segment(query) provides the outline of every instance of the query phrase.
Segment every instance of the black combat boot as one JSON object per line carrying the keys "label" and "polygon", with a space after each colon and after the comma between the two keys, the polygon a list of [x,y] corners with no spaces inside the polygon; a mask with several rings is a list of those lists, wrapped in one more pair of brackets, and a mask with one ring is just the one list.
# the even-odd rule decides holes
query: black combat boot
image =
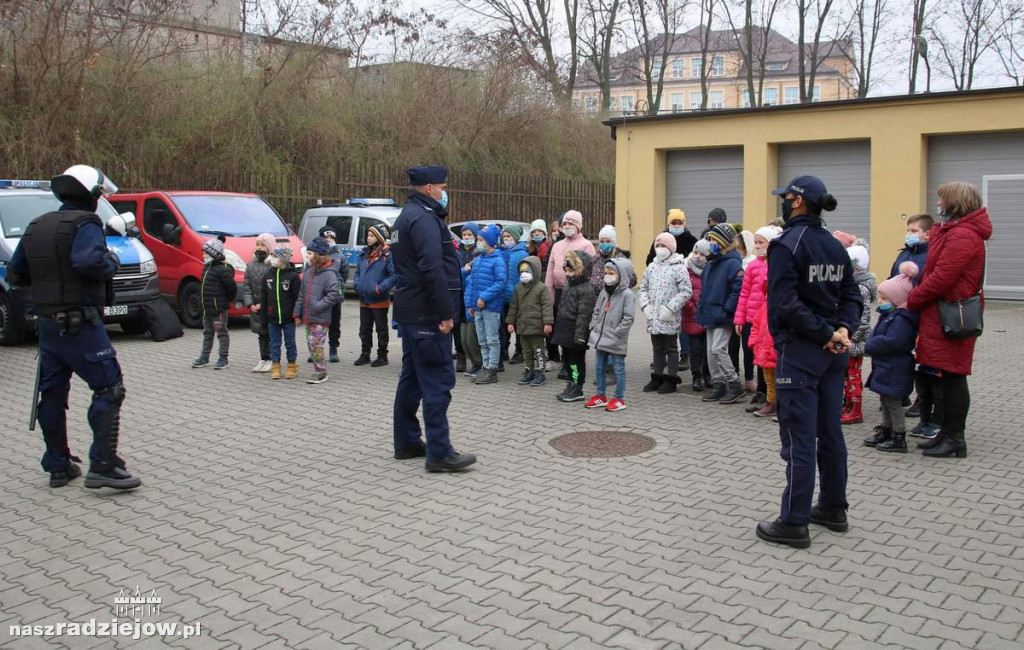
{"label": "black combat boot", "polygon": [[906,435],[905,431],[894,431],[889,439],[880,442],[875,445],[875,450],[886,452],[907,453]]}
{"label": "black combat boot", "polygon": [[642,391],[645,392],[654,392],[659,390],[665,379],[664,375],[652,373],[651,376],[651,380],[643,386]]}
{"label": "black combat boot", "polygon": [[668,394],[677,392],[678,387],[682,381],[679,376],[665,375],[662,383],[657,392],[660,394]]}
{"label": "black combat boot", "polygon": [[890,439],[892,435],[892,430],[880,425],[874,428],[875,433],[864,440],[864,446],[874,447],[880,443]]}
{"label": "black combat boot", "polygon": [[787,545],[796,548],[804,549],[810,547],[810,538],[807,526],[801,526],[784,523],[780,518],[772,522],[761,522],[757,525],[756,533],[759,538],[769,542]]}

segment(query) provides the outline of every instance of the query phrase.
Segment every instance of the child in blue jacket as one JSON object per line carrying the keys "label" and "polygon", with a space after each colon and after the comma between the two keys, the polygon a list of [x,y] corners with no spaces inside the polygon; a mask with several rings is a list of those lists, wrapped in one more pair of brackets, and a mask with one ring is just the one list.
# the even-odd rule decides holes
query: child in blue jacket
{"label": "child in blue jacket", "polygon": [[[389,333],[387,316],[391,301],[390,294],[397,281],[397,277],[389,244],[390,231],[383,223],[371,226],[368,230],[365,247],[359,254],[354,280],[354,287],[359,299],[360,313],[359,335],[361,343],[361,354],[353,365],[360,366],[369,364],[373,367],[388,366],[388,355]],[[377,358],[371,362],[372,335],[374,326],[377,332]]]}
{"label": "child in blue jacket", "polygon": [[[519,284],[519,267],[528,255],[526,243],[521,241],[523,230],[521,226],[513,224],[504,226],[501,235],[501,243],[502,249],[507,259],[507,276],[502,317],[502,324],[506,321],[516,286]],[[509,349],[511,341],[511,333],[503,326],[501,332],[501,361],[509,360]],[[511,360],[512,364],[523,363],[522,344],[517,331],[515,348]]]}
{"label": "child in blue jacket", "polygon": [[497,226],[491,225],[481,230],[477,240],[479,255],[473,263],[470,285],[470,294],[471,315],[474,317],[484,365],[476,379],[477,384],[497,383],[497,374],[500,361],[500,339],[501,319],[508,273],[506,255],[496,248],[499,244],[501,230]]}
{"label": "child in blue jacket", "polygon": [[729,342],[734,333],[734,315],[738,305],[743,279],[742,258],[735,246],[736,232],[730,224],[717,224],[709,230],[705,237],[710,243],[708,260],[702,273],[702,285],[697,307],[696,319],[698,324],[706,329],[706,357],[714,387],[713,391],[702,398],[704,402],[736,403],[744,396],[744,389],[736,369],[729,355]]}
{"label": "child in blue jacket", "polygon": [[865,440],[866,446],[874,446],[878,451],[907,453],[903,400],[908,397],[913,387],[915,363],[913,353],[918,331],[918,314],[906,309],[907,298],[914,286],[913,281],[919,271],[915,263],[907,261],[900,265],[899,274],[883,282],[878,288],[878,310],[881,316],[865,345],[865,353],[872,358],[872,371],[867,382],[867,387],[880,395],[882,411],[882,425],[875,429],[875,435]]}
{"label": "child in blue jacket", "polygon": [[470,296],[472,292],[471,285],[472,278],[471,273],[474,261],[478,255],[477,240],[480,230],[476,223],[468,222],[462,226],[460,244],[457,250],[461,271],[462,287],[462,298],[464,309],[460,330],[461,348],[457,346],[457,356],[456,371],[475,379],[483,364],[480,346],[478,342],[474,318],[471,312],[475,302]]}

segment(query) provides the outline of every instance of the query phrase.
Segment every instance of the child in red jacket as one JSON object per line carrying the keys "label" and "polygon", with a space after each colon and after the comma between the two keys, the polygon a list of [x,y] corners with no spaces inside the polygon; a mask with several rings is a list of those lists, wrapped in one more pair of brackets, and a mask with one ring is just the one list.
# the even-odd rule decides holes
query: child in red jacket
{"label": "child in red jacket", "polygon": [[692,383],[691,387],[694,392],[702,392],[706,385],[710,385],[710,372],[708,368],[705,355],[706,343],[706,329],[696,322],[696,313],[702,285],[702,273],[707,260],[698,250],[702,243],[706,249],[708,245],[707,240],[700,240],[686,259],[686,264],[692,289],[692,296],[684,305],[682,309],[681,330],[689,339],[690,355],[690,367],[692,378]]}

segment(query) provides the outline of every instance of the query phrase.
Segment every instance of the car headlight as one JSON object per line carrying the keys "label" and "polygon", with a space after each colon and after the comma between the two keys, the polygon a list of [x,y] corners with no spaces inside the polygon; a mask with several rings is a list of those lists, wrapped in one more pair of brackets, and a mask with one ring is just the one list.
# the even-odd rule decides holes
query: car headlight
{"label": "car headlight", "polygon": [[157,266],[154,260],[145,260],[140,265],[140,272],[145,275],[155,274],[157,271]]}
{"label": "car headlight", "polygon": [[233,267],[237,271],[245,272],[246,268],[246,264],[240,256],[232,250],[225,248],[223,251],[225,257],[225,261]]}

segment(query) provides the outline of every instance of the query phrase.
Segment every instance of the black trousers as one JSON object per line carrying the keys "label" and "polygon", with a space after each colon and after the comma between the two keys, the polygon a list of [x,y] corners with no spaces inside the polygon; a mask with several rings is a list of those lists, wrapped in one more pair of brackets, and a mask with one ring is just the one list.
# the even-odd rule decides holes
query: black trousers
{"label": "black trousers", "polygon": [[[562,347],[564,355],[563,360],[569,373],[570,381],[579,386],[584,386],[586,379],[586,348],[572,348]],[[600,368],[599,371],[604,371]]]}
{"label": "black trousers", "polygon": [[453,292],[457,294],[457,304],[455,310],[454,326],[453,331],[454,346],[457,354],[462,355],[466,354],[460,333],[460,326],[464,315],[463,298],[463,291]]}
{"label": "black trousers", "polygon": [[[512,334],[508,332],[506,321],[510,307],[510,305],[505,305],[502,310],[501,323],[499,331],[501,350],[501,360],[506,361],[510,358],[509,351]],[[518,334],[516,334],[514,355],[521,355],[523,352],[522,343]]]}
{"label": "black trousers", "polygon": [[[729,355],[737,374],[742,374],[745,381],[750,381],[754,379],[754,372],[753,353],[749,345],[749,339],[752,325],[748,323],[743,326],[742,335],[738,335],[734,332],[729,342]],[[742,373],[740,372],[739,355],[741,344],[744,351]]]}
{"label": "black trousers", "polygon": [[931,373],[920,371],[916,371],[915,382],[916,391],[918,396],[920,412],[920,422],[924,424],[933,424],[941,427],[943,423],[943,394],[941,381],[939,377]]}
{"label": "black trousers", "polygon": [[331,317],[328,334],[329,336],[329,347],[332,349],[338,349],[340,342],[340,315],[341,303],[337,303],[332,306]]}
{"label": "black trousers", "polygon": [[360,322],[359,333],[362,354],[368,355],[372,348],[372,331],[375,326],[377,333],[377,347],[378,355],[387,354],[390,334],[388,324],[388,308],[371,308],[360,306]]}
{"label": "black trousers", "polygon": [[966,421],[970,406],[971,400],[966,376],[954,374],[944,371],[939,383],[942,393],[942,435],[950,439],[963,441],[966,428]]}
{"label": "black trousers", "polygon": [[[547,339],[547,345],[548,359],[557,363],[562,360],[559,352],[559,347],[551,343],[550,334]],[[553,312],[555,320],[557,321],[558,310],[561,296],[562,294],[562,289],[556,289],[553,306]]]}
{"label": "black trousers", "polygon": [[661,335],[659,334],[651,334],[651,338],[653,350],[653,372],[657,375],[665,374],[672,377],[678,376],[678,364],[679,360],[678,349],[678,338],[676,334]]}
{"label": "black trousers", "polygon": [[690,351],[690,368],[693,379],[701,379],[706,382],[710,383],[710,371],[707,364],[706,355],[706,334],[689,335]]}

